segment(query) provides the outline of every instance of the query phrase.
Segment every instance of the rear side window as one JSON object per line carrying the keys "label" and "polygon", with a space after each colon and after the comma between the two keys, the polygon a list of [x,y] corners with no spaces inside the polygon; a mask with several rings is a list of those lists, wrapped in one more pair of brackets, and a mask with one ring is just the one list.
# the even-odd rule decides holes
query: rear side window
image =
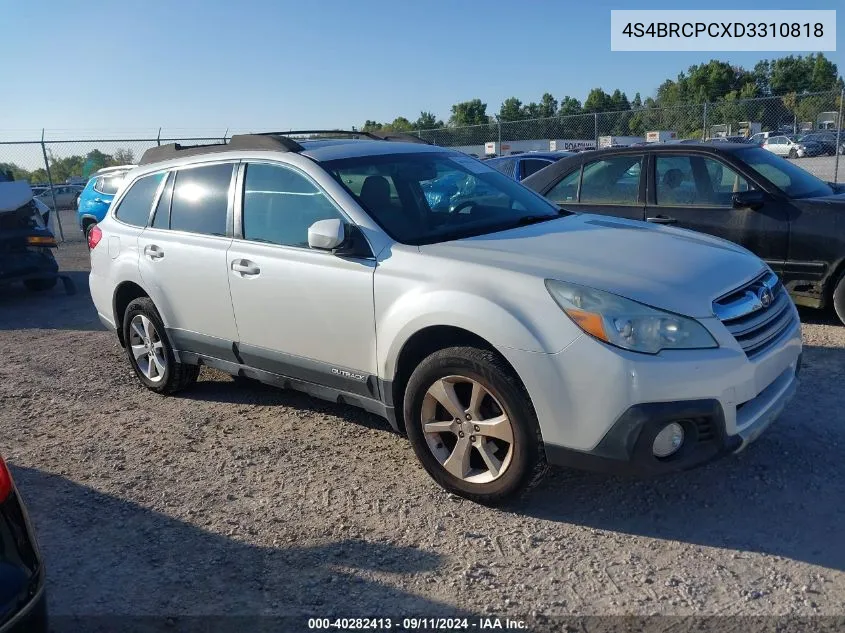
{"label": "rear side window", "polygon": [[227,227],[227,212],[233,164],[218,164],[181,170],[176,173],[175,183],[172,198],[170,220],[170,229],[209,235],[225,236]]}
{"label": "rear side window", "polygon": [[124,196],[115,212],[115,217],[124,223],[140,227],[145,227],[148,221],[154,197],[165,174],[163,172],[142,177],[134,182]]}
{"label": "rear side window", "polygon": [[545,194],[546,197],[557,204],[566,203],[572,203],[577,201],[579,180],[581,175],[581,168],[579,167],[559,181],[550,191]]}
{"label": "rear side window", "polygon": [[525,178],[550,165],[552,161],[537,159],[526,159],[521,162],[521,178]]}
{"label": "rear side window", "polygon": [[589,163],[584,166],[580,194],[580,203],[630,205],[637,204],[639,196],[640,177],[642,169],[642,155],[621,155]]}
{"label": "rear side window", "polygon": [[506,159],[502,160],[490,161],[489,165],[501,173],[509,177],[513,177],[516,159]]}

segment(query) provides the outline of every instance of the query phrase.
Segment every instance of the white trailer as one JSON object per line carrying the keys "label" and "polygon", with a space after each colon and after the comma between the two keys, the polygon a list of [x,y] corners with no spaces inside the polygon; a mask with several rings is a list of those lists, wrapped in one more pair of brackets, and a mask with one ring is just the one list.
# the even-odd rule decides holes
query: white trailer
{"label": "white trailer", "polygon": [[644,137],[628,136],[599,136],[598,148],[629,146],[638,143],[646,142]]}
{"label": "white trailer", "polygon": [[652,143],[663,142],[677,139],[677,134],[673,131],[648,131],[646,134],[646,142]]}

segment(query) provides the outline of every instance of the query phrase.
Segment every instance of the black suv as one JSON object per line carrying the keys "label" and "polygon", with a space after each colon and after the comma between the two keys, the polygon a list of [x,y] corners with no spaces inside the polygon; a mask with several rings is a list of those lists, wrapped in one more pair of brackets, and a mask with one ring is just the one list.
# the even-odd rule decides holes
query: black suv
{"label": "black suv", "polygon": [[523,183],[567,210],[603,214],[681,227],[722,237],[745,247],[764,259],[781,278],[797,304],[817,308],[833,304],[840,319],[845,323],[845,187],[822,181],[806,171],[756,145],[728,143],[701,143],[693,144],[663,144],[602,150],[567,157],[525,179]]}

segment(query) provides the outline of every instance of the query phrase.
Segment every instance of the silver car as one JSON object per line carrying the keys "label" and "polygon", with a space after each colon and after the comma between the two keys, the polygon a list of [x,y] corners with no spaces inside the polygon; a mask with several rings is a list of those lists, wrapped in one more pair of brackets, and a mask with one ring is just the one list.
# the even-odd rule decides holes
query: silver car
{"label": "silver car", "polygon": [[54,209],[54,200],[56,206],[60,209],[76,208],[77,202],[82,191],[83,187],[75,185],[56,185],[52,189],[48,188],[38,194],[37,199],[51,209]]}
{"label": "silver car", "polygon": [[[761,260],[743,248],[717,238],[669,227],[600,216],[568,213],[480,161],[459,152],[418,143],[356,138],[298,141],[286,135],[246,135],[217,146],[152,148],[126,177],[106,216],[88,235],[91,257],[90,292],[101,322],[115,332],[140,383],[154,393],[171,394],[193,385],[203,365],[370,410],[407,435],[423,468],[445,489],[484,503],[500,502],[538,481],[548,463],[642,474],[682,470],[743,449],[776,419],[795,390],[802,346],[798,313],[778,278]],[[432,182],[461,182],[461,196],[436,209],[429,205]]]}

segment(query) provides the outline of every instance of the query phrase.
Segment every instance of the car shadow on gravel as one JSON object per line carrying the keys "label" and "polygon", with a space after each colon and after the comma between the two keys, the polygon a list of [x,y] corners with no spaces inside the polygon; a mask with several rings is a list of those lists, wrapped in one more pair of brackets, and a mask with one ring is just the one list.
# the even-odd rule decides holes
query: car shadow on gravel
{"label": "car shadow on gravel", "polygon": [[75,294],[67,295],[61,280],[53,289],[37,292],[28,290],[20,283],[0,286],[0,330],[50,329],[92,331],[104,329],[99,321],[90,296],[87,271],[61,271],[69,276],[75,287]]}
{"label": "car shadow on gravel", "polygon": [[[251,535],[239,527],[228,537],[39,470],[12,466],[13,476],[27,505],[46,562],[51,616],[55,631],[80,631],[91,616],[138,615],[161,616],[162,630],[252,631],[264,616],[292,616],[298,619],[271,630],[307,630],[307,617],[471,616],[458,608],[403,591],[385,580],[384,574],[406,575],[436,572],[444,562],[436,552],[353,538],[316,545],[297,545],[294,530],[280,522],[277,534]],[[125,618],[117,618],[111,630],[135,630]],[[245,541],[249,539],[271,541],[274,545],[260,546]],[[225,616],[233,616],[231,629],[225,626]],[[197,523],[204,522],[202,509],[197,509]],[[219,617],[190,617],[186,615],[214,615]],[[238,521],[226,521],[226,530]],[[69,616],[81,616],[72,625]],[[164,617],[176,618],[165,624]]]}
{"label": "car shadow on gravel", "polygon": [[257,380],[240,377],[236,378],[215,370],[204,369],[202,379],[188,390],[179,393],[175,397],[209,402],[266,406],[284,406],[315,413],[335,416],[344,420],[369,429],[393,432],[387,420],[356,407],[322,400],[292,389],[284,389],[265,384]]}
{"label": "car shadow on gravel", "polygon": [[799,306],[798,309],[800,321],[804,324],[823,325],[827,325],[845,327],[838,318],[832,308],[822,309],[816,309],[803,307]]}
{"label": "car shadow on gravel", "polygon": [[845,348],[804,346],[803,383],[784,413],[757,441],[740,454],[729,456],[699,469],[647,479],[630,479],[564,470],[553,471],[542,485],[510,508],[515,513],[609,531],[735,550],[741,558],[741,552],[757,552],[806,562],[845,572],[845,468],[841,467],[845,441],[845,388]]}

